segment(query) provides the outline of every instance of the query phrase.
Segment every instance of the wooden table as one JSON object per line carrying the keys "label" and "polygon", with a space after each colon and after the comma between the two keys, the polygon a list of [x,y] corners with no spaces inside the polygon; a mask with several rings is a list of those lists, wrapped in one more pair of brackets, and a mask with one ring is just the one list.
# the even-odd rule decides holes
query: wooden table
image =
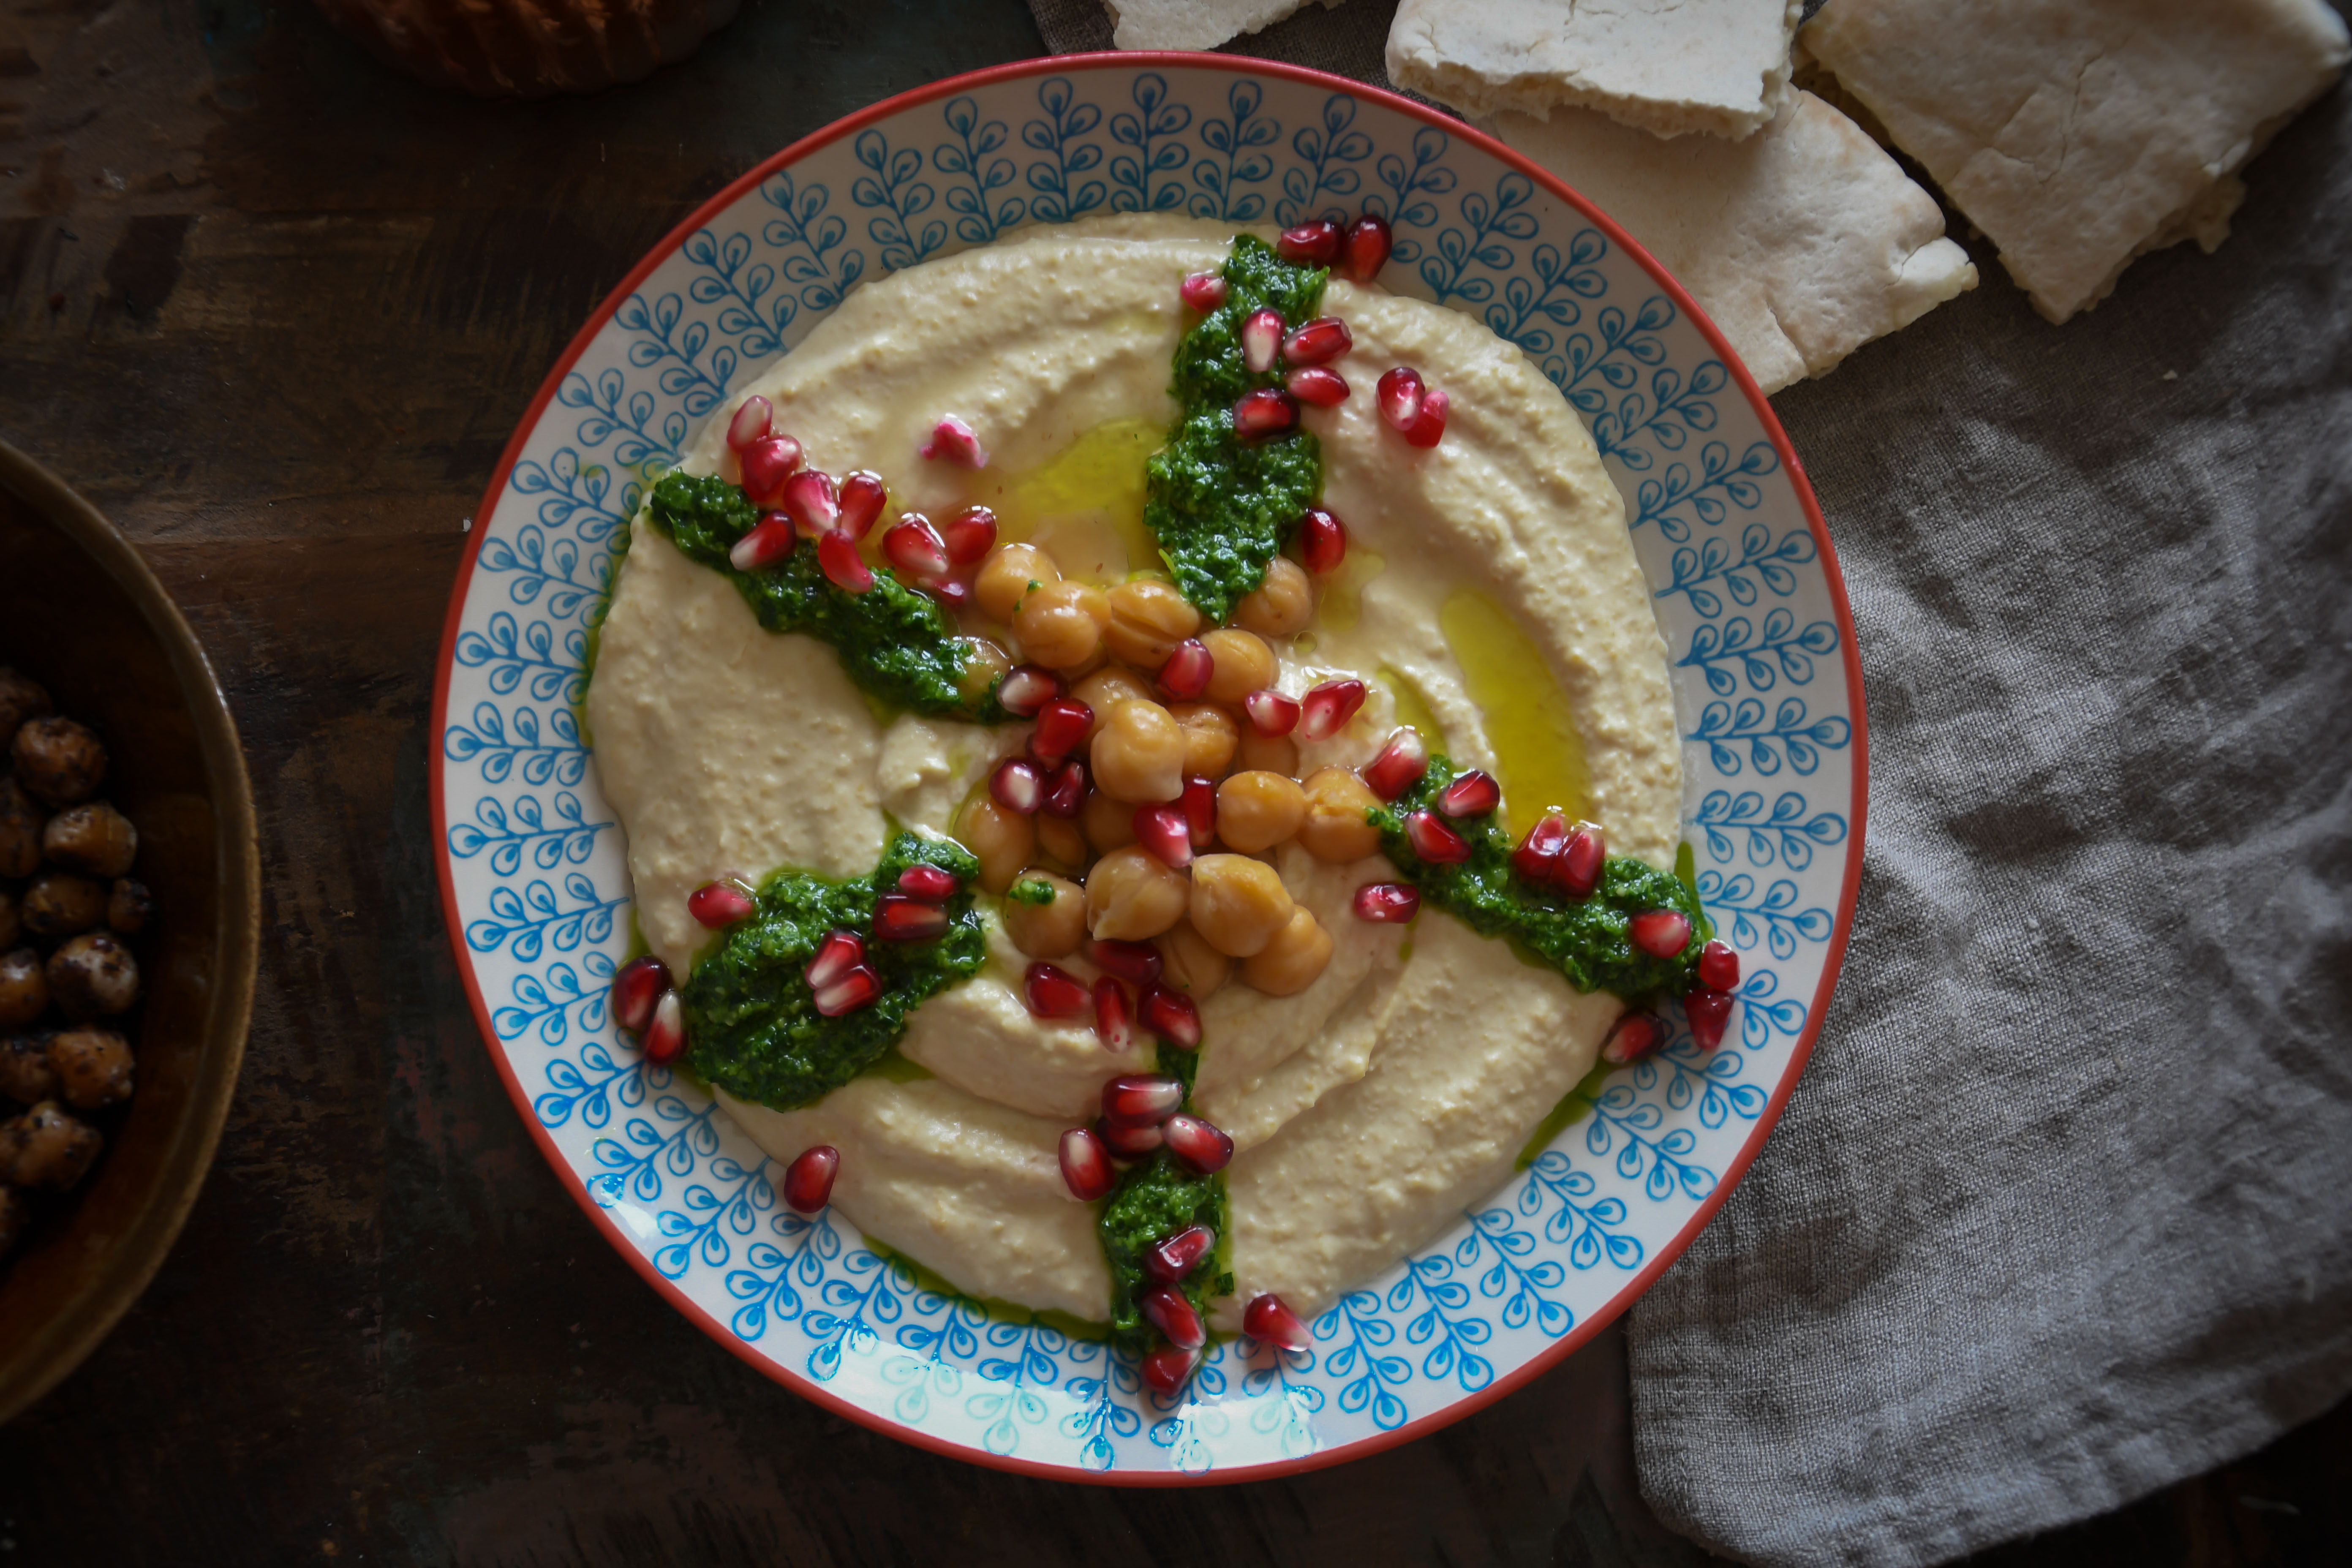
{"label": "wooden table", "polygon": [[[1148,1561],[1692,1563],[1705,1558],[1649,1515],[1631,1471],[1623,1345],[1614,1330],[1538,1384],[1427,1440],[1353,1465],[1281,1482],[1180,1494],[1040,1484],[935,1458],[826,1415],[757,1375],[667,1308],[598,1237],[530,1145],[475,1033],[448,952],[430,859],[425,728],[436,642],[465,524],[524,405],[583,318],[641,254],[692,206],[774,149],[883,95],[1041,49],[1021,0],[756,0],[688,65],[596,100],[492,106],[436,94],[376,66],[296,0],[13,1],[0,37],[0,433],[52,466],[130,531],[189,614],[233,697],[259,799],[267,893],[262,985],[241,1092],[215,1168],[175,1253],[143,1300],[84,1370],[0,1436],[0,1563],[377,1562],[488,1564]],[[2000,1561],[2284,1561],[2344,1531],[2352,1416],[2343,1410],[2252,1460]]]}

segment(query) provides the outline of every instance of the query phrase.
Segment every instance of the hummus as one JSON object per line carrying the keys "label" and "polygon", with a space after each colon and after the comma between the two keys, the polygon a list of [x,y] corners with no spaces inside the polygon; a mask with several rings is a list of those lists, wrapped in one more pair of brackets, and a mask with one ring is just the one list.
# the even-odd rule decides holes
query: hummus
{"label": "hummus", "polygon": [[[1611,850],[1666,868],[1677,847],[1682,778],[1664,651],[1615,490],[1578,417],[1533,364],[1467,315],[1333,278],[1321,307],[1352,329],[1347,402],[1303,415],[1322,447],[1324,506],[1345,521],[1352,543],[1306,633],[1276,643],[1283,692],[1351,674],[1371,688],[1363,708],[1339,733],[1301,746],[1300,771],[1369,762],[1406,710],[1457,764],[1495,773],[1514,834],[1549,805],[1605,824]],[[1229,1328],[1266,1290],[1309,1317],[1414,1248],[1506,1179],[1529,1133],[1583,1076],[1624,1004],[1605,991],[1588,994],[1428,904],[1410,927],[1355,918],[1354,889],[1398,876],[1384,857],[1332,865],[1289,843],[1270,853],[1286,888],[1334,941],[1328,966],[1297,995],[1265,995],[1234,980],[1206,998],[1192,1109],[1232,1136]],[[1066,574],[1107,584],[1153,566],[1132,478],[1074,487],[1057,468],[1105,430],[1169,426],[1171,359],[1192,321],[1175,285],[1224,261],[1233,229],[1172,218],[1119,218],[1024,233],[866,285],[752,385],[823,470],[881,472],[897,505],[940,518],[984,495],[1004,518],[1004,536],[1046,542]],[[820,641],[765,631],[724,574],[694,563],[640,516],[604,626],[586,708],[604,790],[625,826],[640,926],[651,950],[682,977],[711,938],[688,913],[688,894],[717,876],[793,866],[844,879],[870,872],[892,826],[947,835],[997,760],[1023,750],[1031,726],[878,714]],[[980,973],[915,1008],[898,1050],[918,1070],[859,1076],[813,1106],[783,1111],[723,1096],[728,1111],[780,1163],[820,1142],[841,1151],[833,1202],[869,1236],[919,1260],[968,1293],[1103,1321],[1112,1289],[1091,1205],[1074,1197],[1056,1163],[1062,1132],[1092,1121],[1107,1077],[1153,1070],[1150,1043],[1111,1054],[1086,1019],[1043,1019],[1024,1004],[1024,959],[985,898],[991,952]],[[1410,364],[1452,397],[1443,442],[1418,449],[1382,424],[1371,384],[1391,365]],[[981,471],[915,457],[943,412],[968,420],[990,456]],[[720,471],[730,402],[683,459],[688,474]],[[1078,954],[1055,962],[1088,984],[1099,973]],[[1494,649],[1507,645],[1522,662],[1496,679]]]}

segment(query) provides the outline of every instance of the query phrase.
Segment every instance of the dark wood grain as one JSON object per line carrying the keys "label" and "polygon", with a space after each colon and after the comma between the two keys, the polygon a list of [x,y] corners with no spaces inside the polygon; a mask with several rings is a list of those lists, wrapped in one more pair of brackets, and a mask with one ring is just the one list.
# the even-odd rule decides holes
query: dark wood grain
{"label": "dark wood grain", "polygon": [[[919,1452],[823,1414],[754,1373],[664,1306],[594,1234],[528,1142],[476,1035],[453,972],[429,859],[425,723],[440,622],[466,521],[516,419],[580,320],[653,241],[696,203],[778,146],[886,94],[1040,48],[1021,0],[755,0],[691,62],[603,98],[513,107],[444,97],[386,72],[293,0],[12,0],[0,41],[0,430],[79,486],[138,540],[205,639],[237,708],[261,816],[268,909],[261,991],[242,1089],[216,1168],[173,1257],[139,1307],[77,1376],[0,1435],[0,1563],[455,1563],[474,1565],[1147,1562],[1684,1564],[1706,1560],[1648,1515],[1631,1473],[1622,1342],[1613,1331],[1537,1384],[1423,1443],[1297,1480],[1186,1494],[1124,1492],[1018,1480]],[[2342,1410],[2262,1456],[2059,1537],[1996,1553],[1999,1563],[2298,1563],[2347,1540],[2352,1415]]]}

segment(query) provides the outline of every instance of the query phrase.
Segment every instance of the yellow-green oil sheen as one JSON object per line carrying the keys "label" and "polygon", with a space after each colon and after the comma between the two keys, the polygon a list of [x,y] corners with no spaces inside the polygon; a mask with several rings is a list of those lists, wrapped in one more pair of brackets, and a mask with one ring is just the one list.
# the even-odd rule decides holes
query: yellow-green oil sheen
{"label": "yellow-green oil sheen", "polygon": [[1523,837],[1548,811],[1559,810],[1575,820],[1589,813],[1590,775],[1572,706],[1552,676],[1539,647],[1504,608],[1482,593],[1466,589],[1453,594],[1440,609],[1440,627],[1464,676],[1468,697],[1481,713],[1502,791],[1507,822],[1513,838]]}

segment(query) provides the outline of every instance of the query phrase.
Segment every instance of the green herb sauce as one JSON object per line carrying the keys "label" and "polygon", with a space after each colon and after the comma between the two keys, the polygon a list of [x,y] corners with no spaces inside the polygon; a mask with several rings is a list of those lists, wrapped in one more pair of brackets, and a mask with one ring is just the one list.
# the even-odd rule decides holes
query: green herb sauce
{"label": "green herb sauce", "polygon": [[1318,441],[1304,429],[1260,440],[1244,440],[1234,431],[1233,406],[1248,390],[1281,384],[1278,373],[1253,374],[1246,368],[1240,342],[1241,325],[1253,311],[1270,305],[1293,329],[1314,318],[1320,303],[1327,270],[1288,264],[1255,236],[1237,235],[1224,268],[1228,299],[1186,333],[1178,349],[1171,390],[1182,410],[1165,447],[1148,460],[1145,518],[1181,593],[1212,622],[1224,623],[1237,602],[1256,589],[1301,514],[1321,493],[1323,477]]}
{"label": "green herb sauce", "polygon": [[1234,1293],[1234,1277],[1221,1267],[1231,1226],[1223,1173],[1209,1176],[1192,1175],[1164,1148],[1122,1173],[1097,1224],[1112,1277],[1112,1336],[1138,1354],[1150,1350],[1155,1333],[1138,1305],[1138,1298],[1153,1284],[1144,1258],[1158,1243],[1196,1224],[1211,1227],[1219,1237],[1217,1258],[1203,1261],[1179,1287],[1206,1321],[1213,1298]]}
{"label": "green herb sauce", "polygon": [[[980,872],[977,860],[959,845],[903,832],[895,837],[869,880],[840,882],[790,868],[772,874],[758,891],[756,912],[735,926],[697,964],[681,992],[690,1045],[685,1061],[702,1079],[740,1098],[785,1110],[807,1105],[888,1058],[912,1007],[980,969],[985,958],[986,934],[970,891],[960,891],[948,902],[948,932],[931,942],[891,942],[873,940],[869,932],[876,901],[911,864],[927,863],[945,868],[968,887]],[[837,1017],[820,1016],[803,972],[828,931],[852,930],[866,939],[866,962],[881,978],[883,992],[874,1004]]]}
{"label": "green herb sauce", "polygon": [[974,704],[960,691],[968,653],[950,612],[932,597],[901,583],[889,567],[876,571],[874,586],[860,595],[845,592],[824,577],[813,543],[803,539],[790,555],[768,569],[745,574],[732,567],[729,552],[762,515],[740,488],[719,478],[671,472],[656,483],[648,502],[649,521],[689,558],[729,577],[767,630],[806,633],[834,646],[845,671],[868,696],[892,706],[928,714],[948,714],[993,724],[1010,718],[991,693]]}

